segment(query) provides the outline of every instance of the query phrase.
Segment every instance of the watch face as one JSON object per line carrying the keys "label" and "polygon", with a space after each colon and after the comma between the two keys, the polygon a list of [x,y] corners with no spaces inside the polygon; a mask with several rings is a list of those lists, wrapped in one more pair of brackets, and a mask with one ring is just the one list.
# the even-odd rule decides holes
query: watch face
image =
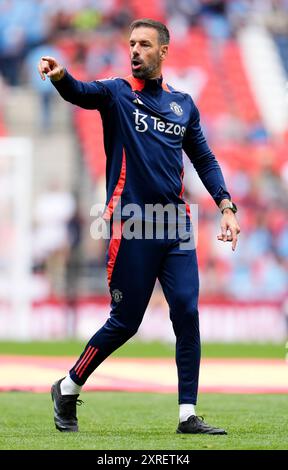
{"label": "watch face", "polygon": [[230,209],[231,209],[233,213],[236,213],[237,211],[237,207],[235,203],[231,201],[229,203],[228,202],[221,211],[223,213],[225,209],[229,208]]}

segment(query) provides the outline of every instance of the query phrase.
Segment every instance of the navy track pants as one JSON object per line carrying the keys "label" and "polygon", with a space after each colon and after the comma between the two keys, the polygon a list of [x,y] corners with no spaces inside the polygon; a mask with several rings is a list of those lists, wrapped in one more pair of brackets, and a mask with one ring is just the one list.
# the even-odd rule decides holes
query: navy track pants
{"label": "navy track pants", "polygon": [[[129,239],[123,238],[115,239],[113,233],[111,238],[107,255],[107,261],[108,279],[111,297],[111,308],[110,317],[89,341],[80,357],[70,371],[70,376],[75,383],[83,385],[94,370],[114,351],[122,345],[136,333],[140,325],[149,301],[157,278],[160,282],[166,299],[170,308],[170,317],[176,338],[176,362],[178,374],[178,395],[180,404],[196,404],[197,398],[200,360],[200,342],[198,308],[199,283],[197,258],[195,249],[180,249],[181,238],[177,236],[173,239],[168,239],[166,231],[164,239]],[[120,230],[118,221],[118,229],[115,222],[114,231]]]}

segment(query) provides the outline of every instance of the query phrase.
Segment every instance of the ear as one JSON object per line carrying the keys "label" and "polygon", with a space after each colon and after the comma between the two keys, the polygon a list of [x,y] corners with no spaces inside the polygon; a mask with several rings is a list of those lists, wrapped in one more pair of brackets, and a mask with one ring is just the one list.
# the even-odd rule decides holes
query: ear
{"label": "ear", "polygon": [[165,60],[166,57],[168,53],[168,45],[161,45],[160,48],[160,59],[161,61]]}

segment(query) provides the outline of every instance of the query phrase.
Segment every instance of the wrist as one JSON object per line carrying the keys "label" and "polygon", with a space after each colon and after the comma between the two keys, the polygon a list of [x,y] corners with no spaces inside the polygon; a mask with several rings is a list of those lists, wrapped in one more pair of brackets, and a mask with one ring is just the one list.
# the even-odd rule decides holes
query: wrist
{"label": "wrist", "polygon": [[222,214],[230,213],[231,211],[234,215],[237,211],[237,207],[235,204],[235,203],[228,199],[225,199],[221,201],[219,205],[219,208]]}
{"label": "wrist", "polygon": [[230,214],[234,214],[233,210],[230,208],[225,208],[221,211],[222,215]]}
{"label": "wrist", "polygon": [[224,207],[224,206],[230,204],[230,199],[227,198],[222,200],[221,201],[218,206],[220,210],[222,213],[222,211]]}
{"label": "wrist", "polygon": [[51,76],[50,79],[50,80],[55,82],[58,81],[62,80],[65,74],[65,68],[63,67],[55,76]]}

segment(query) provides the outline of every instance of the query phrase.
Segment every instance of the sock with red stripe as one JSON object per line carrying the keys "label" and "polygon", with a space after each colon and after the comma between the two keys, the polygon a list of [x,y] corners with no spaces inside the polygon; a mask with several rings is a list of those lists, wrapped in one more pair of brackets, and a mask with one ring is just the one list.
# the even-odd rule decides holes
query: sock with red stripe
{"label": "sock with red stripe", "polygon": [[71,378],[69,374],[62,380],[62,381],[60,385],[61,393],[63,395],[73,395],[80,394],[82,387],[82,386],[76,384]]}
{"label": "sock with red stripe", "polygon": [[80,386],[83,386],[88,377],[93,371],[95,368],[95,355],[97,359],[98,348],[95,347],[88,343],[87,346],[69,373],[70,377],[74,382]]}

